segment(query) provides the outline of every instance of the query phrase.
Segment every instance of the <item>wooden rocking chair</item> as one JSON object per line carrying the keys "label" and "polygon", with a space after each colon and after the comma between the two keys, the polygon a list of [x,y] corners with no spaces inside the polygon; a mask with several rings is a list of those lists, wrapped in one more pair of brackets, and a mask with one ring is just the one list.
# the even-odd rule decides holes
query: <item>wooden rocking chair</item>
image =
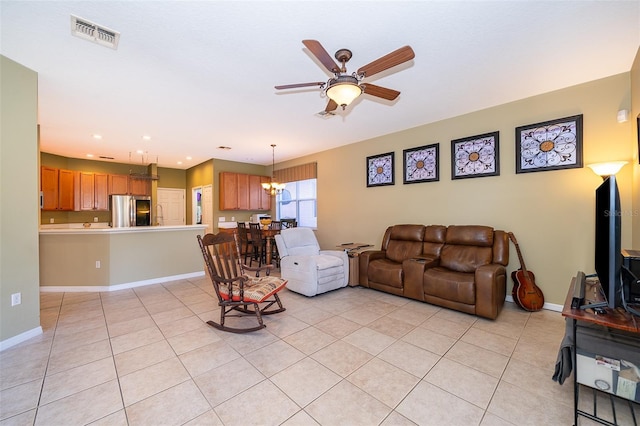
{"label": "wooden rocking chair", "polygon": [[[242,263],[239,243],[237,234],[220,233],[216,234],[207,234],[203,237],[197,236],[207,269],[219,302],[220,310],[220,322],[208,321],[209,325],[220,330],[237,333],[244,333],[258,330],[267,326],[263,322],[262,315],[268,315],[285,311],[277,293],[286,285],[287,281],[277,277],[272,277],[268,274],[274,265],[267,265],[257,268],[249,267]],[[246,328],[237,328],[226,326],[225,321],[227,316],[248,316],[256,316],[258,326]],[[265,276],[260,276],[260,271],[265,271]],[[232,310],[239,313],[231,315]],[[254,272],[249,276],[247,272]]]}

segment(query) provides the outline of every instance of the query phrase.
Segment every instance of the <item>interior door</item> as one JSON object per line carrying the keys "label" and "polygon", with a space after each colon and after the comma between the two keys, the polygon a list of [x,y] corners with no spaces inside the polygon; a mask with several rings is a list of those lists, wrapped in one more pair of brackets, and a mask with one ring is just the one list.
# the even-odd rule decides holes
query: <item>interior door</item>
{"label": "interior door", "polygon": [[213,233],[213,194],[212,185],[203,186],[202,199],[202,224],[206,225],[205,233]]}
{"label": "interior door", "polygon": [[157,203],[156,220],[160,225],[169,226],[176,226],[185,225],[186,200],[184,189],[164,188],[157,188]]}

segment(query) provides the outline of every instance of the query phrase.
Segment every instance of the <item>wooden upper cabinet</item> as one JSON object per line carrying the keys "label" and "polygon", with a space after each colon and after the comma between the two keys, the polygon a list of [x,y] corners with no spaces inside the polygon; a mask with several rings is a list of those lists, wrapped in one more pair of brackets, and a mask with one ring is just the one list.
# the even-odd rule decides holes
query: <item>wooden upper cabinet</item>
{"label": "wooden upper cabinet", "polygon": [[94,176],[94,192],[95,209],[104,211],[109,210],[109,203],[108,180],[108,174],[96,173]]}
{"label": "wooden upper cabinet", "polygon": [[77,172],[76,209],[81,211],[92,210],[96,211],[101,210],[108,210],[108,174],[85,172]]}
{"label": "wooden upper cabinet", "polygon": [[270,196],[263,191],[261,183],[270,181],[268,177],[230,172],[220,172],[220,210],[245,210],[249,211],[264,210],[270,210],[271,204]]}
{"label": "wooden upper cabinet", "polygon": [[120,195],[124,195],[129,193],[129,175],[115,175],[111,174],[108,178],[109,182],[108,183],[109,186],[108,191],[109,195],[114,194]]}
{"label": "wooden upper cabinet", "polygon": [[250,210],[250,201],[249,203],[250,196],[249,175],[243,174],[237,174],[238,198],[238,210]]}
{"label": "wooden upper cabinet", "polygon": [[151,195],[150,181],[149,179],[129,177],[129,190],[130,194],[135,195]]}
{"label": "wooden upper cabinet", "polygon": [[41,168],[41,189],[43,197],[42,206],[42,210],[74,210],[74,171],[64,170],[43,166]]}
{"label": "wooden upper cabinet", "polygon": [[221,172],[219,175],[219,198],[220,210],[238,210],[238,184],[237,173],[227,172]]}

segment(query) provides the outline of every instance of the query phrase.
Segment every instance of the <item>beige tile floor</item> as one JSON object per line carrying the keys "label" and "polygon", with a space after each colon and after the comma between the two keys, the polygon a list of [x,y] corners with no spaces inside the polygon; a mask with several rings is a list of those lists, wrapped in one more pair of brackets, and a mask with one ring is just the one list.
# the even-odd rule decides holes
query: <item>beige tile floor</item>
{"label": "beige tile floor", "polygon": [[[0,353],[0,425],[335,425],[572,425],[573,392],[569,381],[562,386],[551,380],[558,349],[565,327],[560,313],[548,311],[526,313],[508,302],[497,320],[492,321],[363,288],[345,288],[309,299],[286,290],[281,293],[287,312],[265,318],[267,328],[244,336],[220,332],[205,324],[206,320],[219,317],[209,281],[205,277],[106,293],[42,293],[41,302],[42,335]],[[632,424],[632,418],[619,414],[621,424]]]}

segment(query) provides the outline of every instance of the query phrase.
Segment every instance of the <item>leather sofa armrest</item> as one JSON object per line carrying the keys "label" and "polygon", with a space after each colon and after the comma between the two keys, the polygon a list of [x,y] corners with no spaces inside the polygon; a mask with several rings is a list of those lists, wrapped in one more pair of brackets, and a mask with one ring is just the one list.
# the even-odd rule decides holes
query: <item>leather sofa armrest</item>
{"label": "leather sofa armrest", "polygon": [[369,263],[374,260],[379,259],[386,259],[386,251],[380,250],[367,250],[359,254],[359,284],[365,287],[369,287],[368,276],[368,271]]}
{"label": "leather sofa armrest", "polygon": [[438,262],[438,259],[423,257],[415,257],[403,261],[403,266],[402,266],[404,275],[403,290],[403,296],[417,300],[424,301],[424,291],[423,278],[425,269],[437,266]]}
{"label": "leather sofa armrest", "polygon": [[484,265],[476,269],[475,273],[476,297],[476,315],[486,318],[495,319],[503,307],[506,295],[506,271],[505,267],[499,264]]}

